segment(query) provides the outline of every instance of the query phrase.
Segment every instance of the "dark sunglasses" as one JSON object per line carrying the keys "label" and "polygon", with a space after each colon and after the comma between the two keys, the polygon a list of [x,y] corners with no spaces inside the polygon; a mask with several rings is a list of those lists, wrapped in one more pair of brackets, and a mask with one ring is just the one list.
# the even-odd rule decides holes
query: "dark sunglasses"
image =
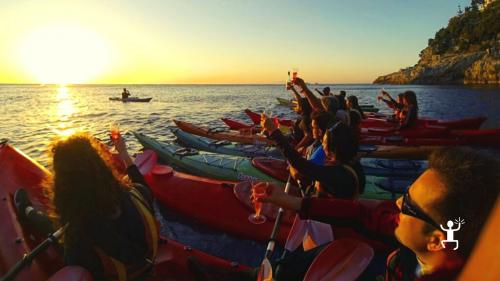
{"label": "dark sunglasses", "polygon": [[440,225],[438,224],[431,218],[419,207],[414,203],[409,194],[409,192],[406,192],[403,197],[402,204],[401,212],[406,215],[408,215],[417,218],[426,222],[434,227],[439,230],[440,229]]}

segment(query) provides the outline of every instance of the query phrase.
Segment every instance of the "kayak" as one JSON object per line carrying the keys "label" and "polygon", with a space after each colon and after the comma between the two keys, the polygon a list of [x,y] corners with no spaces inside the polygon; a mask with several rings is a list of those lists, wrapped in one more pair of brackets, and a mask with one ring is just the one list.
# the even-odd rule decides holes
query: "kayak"
{"label": "kayak", "polygon": [[254,134],[250,131],[246,135],[239,132],[232,132],[213,130],[209,128],[198,126],[191,123],[186,122],[177,120],[173,120],[176,125],[181,129],[186,132],[197,135],[219,140],[225,140],[229,141],[242,143],[247,144],[272,144],[272,141],[268,140],[265,136]]}
{"label": "kayak", "polygon": [[[184,148],[174,144],[160,142],[154,139],[139,133],[134,133],[135,136],[146,149],[150,149],[156,152],[161,159],[185,172],[196,175],[210,178],[231,181],[268,181],[283,184],[287,181],[288,175],[285,161],[271,158],[257,158],[251,159],[244,157],[231,156],[214,153],[201,153],[196,150]],[[399,190],[408,186],[387,186],[381,188],[383,177],[378,177],[368,176],[366,180],[365,192],[361,196],[361,198],[387,200],[394,199],[399,196],[390,190]],[[263,170],[262,165],[258,166],[256,159],[262,159],[261,162],[268,161],[269,171]]]}
{"label": "kayak", "polygon": [[221,118],[222,121],[232,130],[250,129],[254,129],[255,127],[255,125],[251,124],[247,124],[233,119],[227,118]]}
{"label": "kayak", "polygon": [[[260,125],[261,118],[261,114],[256,112],[254,112],[249,109],[245,109],[245,113],[252,121],[255,125]],[[280,125],[290,127],[292,127],[294,123],[294,121],[289,119],[278,119]]]}
{"label": "kayak", "polygon": [[294,104],[293,100],[291,100],[283,98],[278,97],[277,100],[279,105],[286,106],[286,107],[290,107],[290,108],[296,105]]}
{"label": "kayak", "polygon": [[151,101],[152,98],[145,98],[131,97],[123,99],[124,98],[114,97],[110,97],[109,100],[114,101],[131,102],[147,102]]}
{"label": "kayak", "polygon": [[[262,224],[252,224],[247,219],[254,211],[250,198],[251,194],[250,183],[246,182],[239,183],[209,179],[178,172],[167,166],[158,165],[145,175],[145,180],[151,188],[156,199],[164,206],[188,218],[207,226],[241,238],[264,242],[268,241],[277,213],[277,208],[269,204],[263,204],[262,211],[268,220]],[[291,228],[294,216],[292,212],[285,212],[276,240],[283,245]],[[334,233],[336,239],[344,237],[354,237],[366,241],[367,239],[351,229],[336,226]],[[360,203],[367,206],[375,206],[384,201],[360,199]],[[387,250],[387,245],[367,240],[374,248]]]}
{"label": "kayak", "polygon": [[[0,195],[2,199],[0,206],[0,219],[2,223],[0,230],[0,277],[17,262],[22,259],[26,252],[33,250],[45,237],[40,237],[28,226],[20,223],[14,207],[13,194],[20,187],[24,187],[35,207],[40,210],[47,210],[48,199],[43,191],[42,183],[50,174],[48,170],[13,147],[7,144],[0,144]],[[229,261],[215,257],[170,239],[161,237],[162,241],[159,245],[158,254],[155,266],[155,275],[147,280],[166,280],[195,281],[187,267],[187,258],[192,255],[205,264],[235,269],[245,269],[249,267],[234,264]],[[74,280],[69,277],[76,277],[78,272],[70,267],[63,267],[62,257],[59,251],[51,246],[35,257],[31,264],[20,271],[14,280],[21,281],[37,281],[48,280],[56,272],[61,269],[66,269],[66,274],[63,278],[60,274],[52,280]]]}
{"label": "kayak", "polygon": [[280,181],[262,172],[253,166],[250,160],[246,157],[231,156],[212,153],[201,153],[193,149],[187,149],[176,144],[160,142],[143,134],[134,132],[134,135],[143,146],[156,152],[161,159],[181,170],[195,175],[224,180],[233,181],[240,181],[244,180],[253,181],[257,180],[277,182]]}
{"label": "kayak", "polygon": [[[433,119],[424,117],[417,119],[416,125],[425,127],[429,125],[434,126],[440,126],[445,127],[449,129],[455,130],[460,129],[477,129],[486,121],[487,117],[477,117],[460,119],[452,120],[445,120]],[[362,128],[379,127],[386,127],[391,128],[395,126],[395,123],[388,121],[389,116],[384,117],[369,117],[362,120],[361,126]]]}
{"label": "kayak", "polygon": [[171,130],[176,137],[179,143],[189,147],[204,151],[229,155],[253,158],[259,156],[269,157],[282,158],[281,152],[277,149],[273,147],[264,145],[242,144],[234,143],[227,141],[220,141],[195,135],[185,132],[178,128],[176,128]]}
{"label": "kayak", "polygon": [[[252,145],[236,144],[229,142],[218,141],[188,133],[177,128],[172,130],[178,141],[184,145],[198,150],[229,155],[254,158],[255,157],[261,157],[276,158],[276,161],[282,161],[283,155],[278,149],[268,146]],[[362,158],[361,161],[366,175],[370,175],[388,177],[409,177],[414,178],[420,174],[426,166],[426,161],[412,160],[404,160],[398,159],[392,160],[388,159],[366,158]],[[279,179],[286,181],[288,174],[285,167],[284,173],[287,174]]]}
{"label": "kayak", "polygon": [[395,130],[387,128],[365,128],[361,129],[361,143],[374,144],[383,144],[412,145],[441,145],[445,146],[454,145],[494,146],[500,146],[500,129],[483,129],[461,130],[451,130],[447,128],[439,126],[428,126],[424,127],[410,128],[399,130]]}

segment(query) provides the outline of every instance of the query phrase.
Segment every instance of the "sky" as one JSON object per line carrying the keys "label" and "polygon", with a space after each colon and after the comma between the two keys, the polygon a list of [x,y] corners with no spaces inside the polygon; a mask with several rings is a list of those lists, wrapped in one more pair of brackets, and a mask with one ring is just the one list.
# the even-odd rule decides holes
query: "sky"
{"label": "sky", "polygon": [[0,0],[0,83],[15,83],[172,84],[220,84],[283,83],[287,78],[287,71],[296,69],[306,81],[314,83],[371,83],[377,76],[393,72],[416,63],[420,52],[439,29],[446,26],[450,17],[456,15],[459,4],[462,8],[470,4],[470,0],[376,0],[345,1],[329,0],[292,1],[276,0],[188,0],[96,1],[92,0],[52,1],[8,1]]}

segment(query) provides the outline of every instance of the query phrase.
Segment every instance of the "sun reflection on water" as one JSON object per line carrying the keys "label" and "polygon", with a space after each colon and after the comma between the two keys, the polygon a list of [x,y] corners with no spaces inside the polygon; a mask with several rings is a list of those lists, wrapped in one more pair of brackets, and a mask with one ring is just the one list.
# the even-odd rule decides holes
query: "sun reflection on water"
{"label": "sun reflection on water", "polygon": [[57,106],[55,110],[55,116],[58,120],[58,125],[52,131],[59,136],[68,136],[76,132],[72,122],[72,117],[77,111],[74,105],[74,98],[71,94],[69,90],[66,86],[60,86],[57,90],[56,98]]}

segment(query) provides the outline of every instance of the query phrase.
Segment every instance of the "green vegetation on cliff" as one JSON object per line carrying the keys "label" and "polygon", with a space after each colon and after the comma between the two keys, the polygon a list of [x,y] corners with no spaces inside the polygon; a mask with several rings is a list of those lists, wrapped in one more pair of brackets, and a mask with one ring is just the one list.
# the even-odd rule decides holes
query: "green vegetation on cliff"
{"label": "green vegetation on cliff", "polygon": [[[447,27],[441,29],[436,33],[435,38],[429,40],[429,45],[432,49],[433,53],[439,55],[447,53],[457,53],[470,52],[488,49],[494,45],[500,32],[500,1],[483,1],[473,0],[470,6],[465,8],[465,12],[459,11],[458,15],[450,19]],[[481,7],[486,3],[483,2],[491,2],[481,12]]]}

